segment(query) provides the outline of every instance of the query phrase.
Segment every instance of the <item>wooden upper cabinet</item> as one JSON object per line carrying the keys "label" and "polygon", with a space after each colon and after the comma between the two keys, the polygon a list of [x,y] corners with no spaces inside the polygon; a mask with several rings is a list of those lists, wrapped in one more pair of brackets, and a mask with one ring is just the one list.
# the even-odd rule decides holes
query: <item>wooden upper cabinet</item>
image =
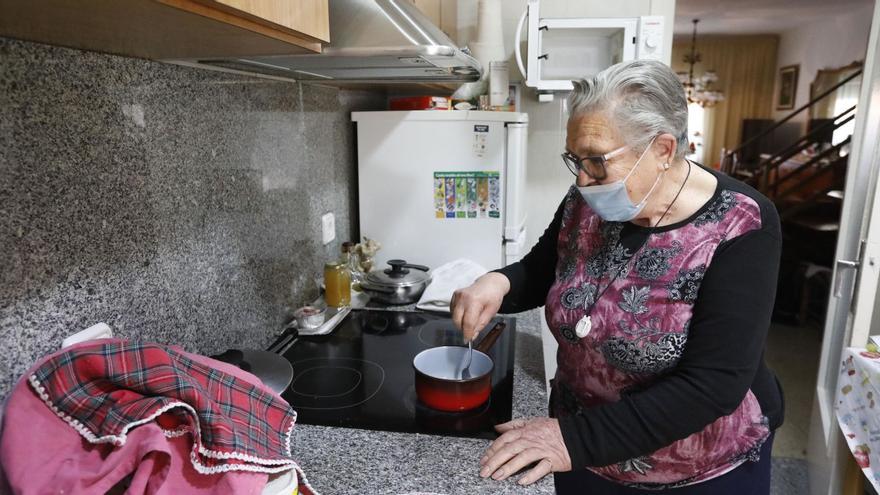
{"label": "wooden upper cabinet", "polygon": [[0,36],[9,37],[108,53],[154,59],[170,59],[312,53],[320,53],[323,44],[329,41],[329,0],[21,0],[0,0]]}
{"label": "wooden upper cabinet", "polygon": [[457,43],[458,34],[457,17],[458,0],[408,0],[413,4],[428,18],[448,36]]}
{"label": "wooden upper cabinet", "polygon": [[326,43],[330,42],[329,33],[329,15],[328,0],[197,0],[206,5],[238,15],[264,25],[295,34],[307,36]]}

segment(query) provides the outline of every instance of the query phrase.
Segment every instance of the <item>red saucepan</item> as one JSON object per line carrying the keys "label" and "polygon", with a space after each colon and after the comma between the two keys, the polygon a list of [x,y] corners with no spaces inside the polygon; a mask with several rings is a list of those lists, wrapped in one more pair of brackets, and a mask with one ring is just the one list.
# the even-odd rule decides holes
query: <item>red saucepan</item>
{"label": "red saucepan", "polygon": [[467,347],[457,346],[441,346],[425,350],[416,355],[413,361],[416,392],[419,399],[428,406],[438,410],[456,412],[476,408],[487,401],[491,392],[491,376],[494,365],[492,359],[486,354],[506,327],[506,323],[500,322],[491,329],[474,349],[471,363],[467,374],[462,378],[462,365],[466,359]]}

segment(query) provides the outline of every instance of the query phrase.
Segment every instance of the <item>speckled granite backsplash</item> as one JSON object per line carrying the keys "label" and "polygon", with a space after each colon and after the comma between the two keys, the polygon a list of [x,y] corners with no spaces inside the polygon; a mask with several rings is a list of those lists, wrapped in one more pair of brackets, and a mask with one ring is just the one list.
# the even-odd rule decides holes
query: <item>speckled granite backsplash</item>
{"label": "speckled granite backsplash", "polygon": [[[107,322],[118,336],[179,344],[193,352],[213,353],[232,347],[264,347],[279,330],[286,311],[316,295],[313,277],[352,233],[355,212],[354,133],[349,111],[383,109],[383,95],[312,87],[16,41],[0,38],[0,347],[0,397],[5,397],[17,378],[40,356],[58,348],[64,337],[99,321]],[[320,243],[320,216],[330,210],[336,215],[337,241],[326,247]]]}

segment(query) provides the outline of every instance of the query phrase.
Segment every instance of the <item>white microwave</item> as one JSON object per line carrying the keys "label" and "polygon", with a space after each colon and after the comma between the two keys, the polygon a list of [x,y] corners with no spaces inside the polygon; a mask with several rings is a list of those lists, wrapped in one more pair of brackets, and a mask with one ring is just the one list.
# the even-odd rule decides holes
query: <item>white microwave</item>
{"label": "white microwave", "polygon": [[[663,60],[664,16],[647,16],[628,18],[540,18],[540,0],[529,0],[528,5],[518,24],[515,43],[516,60],[522,73],[526,77],[525,84],[536,89],[540,101],[551,101],[555,91],[569,91],[574,88],[571,81],[593,75],[610,66],[620,62],[638,59],[648,59]],[[521,43],[522,29],[527,20],[528,24],[527,64],[523,62]]]}

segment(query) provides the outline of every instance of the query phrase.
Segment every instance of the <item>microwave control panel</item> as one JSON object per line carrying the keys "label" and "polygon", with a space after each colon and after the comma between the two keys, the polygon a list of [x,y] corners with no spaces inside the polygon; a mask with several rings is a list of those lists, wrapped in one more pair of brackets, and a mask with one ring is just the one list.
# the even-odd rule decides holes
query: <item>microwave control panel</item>
{"label": "microwave control panel", "polygon": [[639,32],[637,39],[636,55],[637,59],[646,59],[663,61],[664,16],[644,16],[640,17],[639,28]]}

